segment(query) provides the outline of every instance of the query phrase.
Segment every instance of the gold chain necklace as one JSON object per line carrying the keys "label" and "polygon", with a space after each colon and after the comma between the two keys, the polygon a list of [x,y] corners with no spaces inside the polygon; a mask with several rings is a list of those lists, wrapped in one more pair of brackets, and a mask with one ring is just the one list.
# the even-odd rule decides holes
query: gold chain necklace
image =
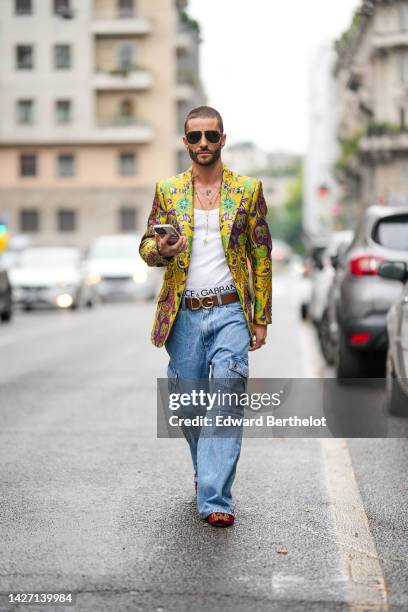
{"label": "gold chain necklace", "polygon": [[[209,219],[209,213],[211,209],[211,208],[207,209],[203,208],[206,213],[206,233],[203,242],[204,246],[207,246],[208,242]],[[211,207],[216,200],[217,200],[220,195],[221,186],[222,184],[222,179],[221,181],[218,190],[212,198],[207,198],[208,205]],[[203,201],[202,201],[198,191],[197,189],[196,195],[202,207],[203,205]],[[194,183],[194,179],[193,184],[195,187]],[[222,178],[222,173],[221,176]]]}
{"label": "gold chain necklace", "polygon": [[211,201],[215,199],[215,197],[219,194],[222,183],[222,181],[223,171],[222,171],[219,176],[216,182],[220,181],[220,183],[216,192],[214,196],[209,195],[211,194],[213,190],[211,189],[206,189],[206,191],[200,191],[196,186],[195,180],[198,176],[193,176],[193,181],[194,191],[196,191],[198,197],[201,204],[203,205],[203,203],[200,197],[199,196],[199,192],[207,201],[209,206],[211,206],[213,202]]}
{"label": "gold chain necklace", "polygon": [[[204,246],[207,246],[208,242],[209,222],[209,217],[210,209],[206,210],[205,209],[206,217],[206,233],[203,242]],[[220,194],[215,194],[214,199],[218,199],[218,195]],[[198,198],[200,201],[202,203],[198,195],[197,193]]]}

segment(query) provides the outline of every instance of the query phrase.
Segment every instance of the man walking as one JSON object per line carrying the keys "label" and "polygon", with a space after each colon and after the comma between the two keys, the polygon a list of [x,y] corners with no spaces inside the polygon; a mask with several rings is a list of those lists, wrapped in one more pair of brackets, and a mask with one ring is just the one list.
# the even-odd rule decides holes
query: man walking
{"label": "man walking", "polygon": [[[186,119],[183,141],[193,163],[187,171],[158,183],[146,231],[141,240],[139,253],[149,266],[166,266],[162,288],[157,299],[157,307],[151,339],[157,347],[165,346],[170,358],[167,375],[171,379],[233,379],[246,383],[248,376],[248,351],[258,349],[266,342],[267,325],[271,323],[272,266],[271,261],[272,240],[266,220],[267,209],[260,180],[235,174],[221,162],[221,151],[226,142],[221,115],[214,108],[204,106],[191,110]],[[190,435],[183,429],[189,444],[194,468],[198,512],[207,522],[215,526],[230,526],[234,521],[231,490],[241,449],[242,429],[238,429],[231,437],[212,435]],[[168,235],[161,237],[154,233],[154,225],[171,224],[181,236],[173,245]],[[250,263],[252,280],[249,273],[248,259]]]}

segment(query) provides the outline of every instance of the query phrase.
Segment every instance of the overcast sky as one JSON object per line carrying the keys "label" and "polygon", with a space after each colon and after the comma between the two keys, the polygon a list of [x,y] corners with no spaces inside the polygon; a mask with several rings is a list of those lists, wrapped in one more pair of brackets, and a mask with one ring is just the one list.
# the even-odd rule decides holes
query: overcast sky
{"label": "overcast sky", "polygon": [[308,69],[312,52],[319,44],[330,43],[349,25],[354,10],[360,3],[356,0],[189,0],[189,14],[200,21],[203,41],[201,47],[201,70],[209,104],[217,108],[223,116],[229,143],[244,140],[251,140],[267,151],[280,150],[303,152],[307,141],[307,117]]}

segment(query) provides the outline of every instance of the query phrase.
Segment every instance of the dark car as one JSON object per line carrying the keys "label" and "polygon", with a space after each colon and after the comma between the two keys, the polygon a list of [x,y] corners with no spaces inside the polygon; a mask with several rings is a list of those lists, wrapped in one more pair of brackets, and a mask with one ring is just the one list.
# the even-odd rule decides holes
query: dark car
{"label": "dark car", "polygon": [[10,321],[12,317],[13,310],[12,303],[12,290],[7,269],[2,260],[2,255],[0,255],[0,317],[1,321],[6,322]]}
{"label": "dark car", "polygon": [[304,321],[308,318],[310,313],[309,310],[312,298],[312,289],[315,277],[324,267],[323,257],[327,247],[328,237],[312,238],[306,248],[306,256],[304,260],[304,266],[302,272],[301,294],[300,307],[300,316]]}
{"label": "dark car", "polygon": [[387,312],[399,295],[401,289],[399,280],[388,280],[378,275],[378,267],[383,261],[401,260],[408,263],[408,211],[406,207],[371,206],[365,209],[351,244],[338,264],[333,286],[333,301],[337,324],[336,331],[335,370],[338,379],[378,376],[384,376],[387,345],[386,320]]}
{"label": "dark car", "polygon": [[311,317],[317,328],[319,342],[321,350],[327,364],[333,365],[335,360],[337,322],[335,315],[335,310],[333,306],[334,284],[338,262],[342,260],[343,255],[347,250],[353,237],[353,233],[350,229],[338,232],[335,232],[333,241],[326,253],[326,260],[330,263],[326,263],[325,272],[319,282],[320,287],[317,294],[320,298],[317,304],[321,307],[316,311],[320,316],[315,320]]}
{"label": "dark car", "polygon": [[387,315],[387,323],[388,345],[386,364],[386,401],[389,412],[394,415],[408,416],[408,265],[403,261],[381,263],[378,271],[379,275],[384,278],[404,283],[401,293],[390,309]]}

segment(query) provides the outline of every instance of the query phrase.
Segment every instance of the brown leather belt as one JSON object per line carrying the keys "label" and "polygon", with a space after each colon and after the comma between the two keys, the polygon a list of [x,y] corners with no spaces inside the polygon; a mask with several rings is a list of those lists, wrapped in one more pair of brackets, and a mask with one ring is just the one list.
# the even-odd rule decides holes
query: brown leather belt
{"label": "brown leather belt", "polygon": [[240,300],[237,292],[231,292],[217,295],[208,296],[200,297],[195,296],[193,297],[187,297],[183,298],[184,307],[193,310],[197,310],[202,307],[203,308],[209,309],[215,306],[229,304]]}

